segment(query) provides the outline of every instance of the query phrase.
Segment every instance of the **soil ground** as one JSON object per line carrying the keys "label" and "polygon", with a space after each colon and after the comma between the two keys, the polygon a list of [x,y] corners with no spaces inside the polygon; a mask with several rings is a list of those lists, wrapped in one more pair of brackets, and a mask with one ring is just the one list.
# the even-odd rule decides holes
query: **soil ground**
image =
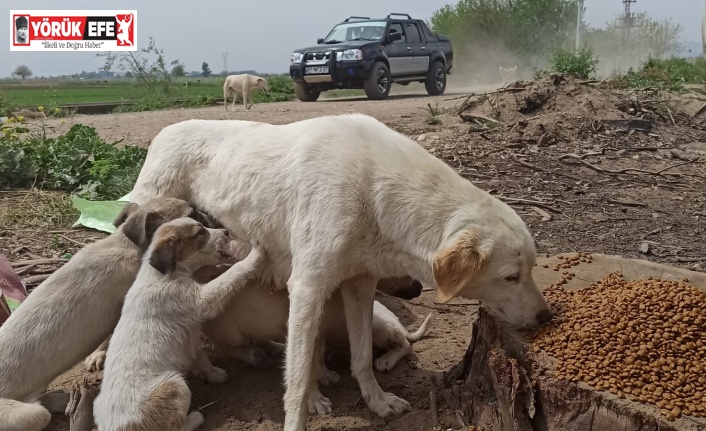
{"label": "soil ground", "polygon": [[[165,126],[185,119],[243,119],[280,124],[323,115],[362,112],[373,116],[414,139],[479,187],[507,201],[525,220],[542,255],[579,251],[619,255],[703,271],[706,266],[706,130],[692,106],[697,102],[673,96],[618,92],[588,83],[546,81],[511,85],[515,90],[497,93],[466,98],[467,93],[430,97],[407,92],[379,102],[362,99],[321,100],[315,103],[288,102],[255,105],[252,111],[225,112],[221,107],[75,117],[47,122],[49,133],[61,133],[76,122],[95,127],[106,140],[144,146]],[[391,373],[376,373],[382,387],[410,401],[415,411],[385,420],[374,416],[365,406],[343,360],[331,365],[343,378],[339,384],[321,390],[334,404],[333,415],[310,417],[310,430],[430,430],[429,381],[458,362],[468,346],[470,325],[477,307],[466,301],[455,301],[450,305],[434,305],[432,292],[426,292],[412,301],[382,298],[409,328],[416,328],[432,306],[440,311],[427,337],[413,346],[419,357],[415,369],[403,360]],[[229,371],[229,382],[212,387],[193,379],[193,408],[204,406],[205,430],[281,430],[283,389],[280,364],[262,368],[247,367],[231,360],[214,357],[214,362]],[[0,230],[0,250],[12,261],[42,257],[58,257],[102,236],[99,232],[61,227],[23,228],[20,220],[13,228]],[[613,127],[603,120],[652,119],[650,131]],[[63,388],[85,375],[80,365],[54,382]],[[441,422],[450,428],[460,428],[454,414],[442,411]],[[4,208],[28,197],[14,193],[3,193]],[[50,430],[68,431],[68,421],[56,416]],[[25,276],[51,271],[53,267],[40,265],[27,271]],[[431,118],[429,105],[441,112]],[[465,120],[457,113],[461,107]]]}

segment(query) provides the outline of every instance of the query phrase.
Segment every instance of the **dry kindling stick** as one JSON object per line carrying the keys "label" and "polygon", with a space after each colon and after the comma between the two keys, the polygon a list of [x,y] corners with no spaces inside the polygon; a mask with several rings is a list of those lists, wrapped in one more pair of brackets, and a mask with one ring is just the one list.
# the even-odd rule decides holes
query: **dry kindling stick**
{"label": "dry kindling stick", "polygon": [[[559,156],[557,160],[562,160],[567,158],[571,158],[577,160],[588,167],[598,172],[614,174],[629,174],[636,175],[631,173],[632,172],[654,175],[660,175],[666,171],[674,168],[688,164],[693,163],[692,161],[676,164],[660,170],[656,171],[650,171],[633,168],[628,168],[619,170],[615,170],[605,169],[592,164],[584,160],[579,156],[575,154],[564,154],[566,155]],[[675,176],[683,176],[680,174],[669,174]]]}
{"label": "dry kindling stick", "polygon": [[527,168],[541,172],[552,174],[556,174],[571,179],[575,181],[580,181],[581,179],[572,175],[561,172],[553,172],[521,160],[516,154],[512,154],[511,159],[515,162]]}
{"label": "dry kindling stick", "polygon": [[60,258],[48,258],[44,259],[27,260],[12,262],[11,265],[14,268],[30,265],[39,265],[55,263],[68,261],[68,259]]}
{"label": "dry kindling stick", "polygon": [[562,212],[546,203],[532,200],[528,200],[516,198],[501,198],[505,203],[510,204],[531,205],[535,205],[552,211],[558,213]]}

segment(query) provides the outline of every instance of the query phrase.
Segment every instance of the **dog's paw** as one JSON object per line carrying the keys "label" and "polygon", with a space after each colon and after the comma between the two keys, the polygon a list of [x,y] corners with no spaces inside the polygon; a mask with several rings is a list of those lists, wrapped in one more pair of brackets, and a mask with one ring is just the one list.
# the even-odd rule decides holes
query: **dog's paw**
{"label": "dog's paw", "polygon": [[377,371],[384,372],[390,371],[394,368],[397,363],[397,361],[391,358],[384,355],[378,358],[374,362],[375,368]]}
{"label": "dog's paw", "polygon": [[200,427],[204,423],[204,419],[203,414],[197,411],[193,411],[187,415],[186,421],[182,427],[182,430],[194,430]]}
{"label": "dog's paw", "polygon": [[309,413],[323,415],[332,413],[332,404],[328,398],[327,398],[317,389],[313,390],[308,400],[308,409]]}
{"label": "dog's paw", "polygon": [[225,370],[218,367],[213,367],[206,377],[206,381],[210,384],[217,384],[225,382],[228,378],[228,374]]}
{"label": "dog's paw", "polygon": [[389,392],[381,392],[380,396],[373,399],[368,403],[369,408],[379,416],[384,417],[394,414],[400,414],[406,411],[411,411],[412,408],[409,402]]}
{"label": "dog's paw", "polygon": [[101,350],[99,351],[95,351],[84,360],[84,364],[87,371],[92,372],[98,371],[102,369],[105,362],[106,355],[106,351]]}
{"label": "dog's paw", "polygon": [[337,372],[327,369],[326,369],[319,375],[318,379],[319,383],[323,385],[335,384],[340,381],[340,376]]}

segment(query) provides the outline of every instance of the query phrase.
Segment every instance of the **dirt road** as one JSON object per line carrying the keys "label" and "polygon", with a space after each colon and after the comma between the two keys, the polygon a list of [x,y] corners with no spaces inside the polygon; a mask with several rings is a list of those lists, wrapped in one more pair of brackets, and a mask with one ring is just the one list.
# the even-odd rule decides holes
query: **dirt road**
{"label": "dirt road", "polygon": [[[152,138],[163,128],[171,124],[188,119],[235,119],[283,124],[324,115],[352,113],[363,113],[372,115],[384,122],[398,128],[422,126],[429,113],[428,103],[435,108],[448,108],[459,104],[468,93],[453,89],[443,96],[431,97],[425,95],[423,91],[402,88],[393,93],[386,101],[373,101],[362,98],[323,99],[313,103],[303,103],[298,101],[257,104],[249,111],[245,111],[242,105],[236,105],[236,111],[225,111],[222,105],[212,107],[192,109],[176,109],[160,111],[98,115],[78,115],[71,117],[69,121],[62,119],[53,119],[46,123],[53,135],[63,133],[74,123],[95,127],[100,135],[110,142],[121,140],[123,144],[132,145],[147,146]],[[488,88],[478,88],[474,91],[483,91]]]}

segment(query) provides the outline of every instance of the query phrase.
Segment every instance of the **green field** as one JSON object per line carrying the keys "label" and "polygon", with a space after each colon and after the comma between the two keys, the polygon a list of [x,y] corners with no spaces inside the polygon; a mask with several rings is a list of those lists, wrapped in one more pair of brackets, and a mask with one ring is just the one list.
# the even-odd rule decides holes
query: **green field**
{"label": "green field", "polygon": [[[153,92],[137,85],[134,80],[123,78],[81,80],[77,79],[29,79],[25,80],[9,79],[0,80],[0,116],[19,108],[35,109],[39,106],[54,107],[86,103],[105,103],[129,101],[133,103],[124,109],[136,111],[162,109],[176,104],[192,106],[206,106],[213,105],[216,99],[222,98],[223,76],[205,78],[193,77],[173,78],[168,97],[162,93]],[[258,90],[253,93],[255,103],[290,101],[295,99],[293,83],[288,75],[265,75],[271,88],[269,93]],[[364,96],[363,90],[334,90],[323,93],[322,98],[332,98]],[[241,97],[237,103],[242,103]]]}
{"label": "green field", "polygon": [[[24,81],[12,80],[0,80],[0,90],[6,102],[12,105],[30,107],[49,104],[60,105],[94,102],[116,102],[126,100],[132,100],[139,96],[132,80],[127,79],[113,78],[114,79],[80,81],[76,79],[33,79]],[[175,78],[172,87],[172,97],[176,99],[191,99],[197,97],[222,97],[223,78],[219,77],[213,78]]]}

